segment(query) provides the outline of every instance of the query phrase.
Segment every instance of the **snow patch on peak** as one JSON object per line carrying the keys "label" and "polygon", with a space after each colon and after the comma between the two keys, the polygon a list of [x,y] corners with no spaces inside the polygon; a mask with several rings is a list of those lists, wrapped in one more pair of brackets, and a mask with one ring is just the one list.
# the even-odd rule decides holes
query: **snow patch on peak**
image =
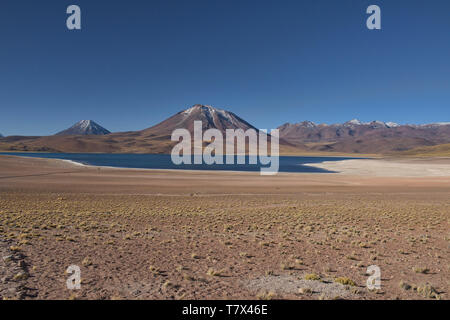
{"label": "snow patch on peak", "polygon": [[374,127],[387,127],[385,123],[383,121],[375,120],[371,122],[368,124]]}
{"label": "snow patch on peak", "polygon": [[225,121],[229,123],[238,128],[242,126],[239,119],[231,112],[227,111],[223,109],[216,108],[210,105],[196,104],[180,113],[186,118],[192,115],[201,114],[210,120],[217,127],[223,126],[219,123],[222,121]]}
{"label": "snow patch on peak", "polygon": [[445,126],[450,125],[450,122],[436,122],[438,123],[433,123],[417,125],[409,125],[411,126],[421,128],[437,128]]}
{"label": "snow patch on peak", "polygon": [[211,113],[218,112],[225,112],[224,110],[218,109],[211,106],[209,105],[205,105],[197,104],[189,108],[182,112],[185,114],[190,114],[195,111],[199,111]]}
{"label": "snow patch on peak", "polygon": [[90,126],[91,126],[92,121],[90,120],[82,120],[78,122],[75,126],[77,126],[81,129],[86,129]]}
{"label": "snow patch on peak", "polygon": [[316,124],[314,122],[310,121],[304,121],[298,124],[302,126],[304,127],[311,128],[317,127],[316,126]]}
{"label": "snow patch on peak", "polygon": [[345,124],[344,122],[344,125],[360,125],[364,124],[359,120],[357,119],[353,119],[349,121],[348,120]]}
{"label": "snow patch on peak", "polygon": [[439,126],[443,126],[450,125],[450,122],[438,122],[436,123],[432,123],[431,125]]}
{"label": "snow patch on peak", "polygon": [[206,114],[208,116],[212,116],[215,114],[219,114],[222,116],[231,120],[230,113],[222,109],[220,109],[207,105],[196,104],[190,108],[182,112],[184,113],[182,114],[189,115],[196,111],[199,111]]}
{"label": "snow patch on peak", "polygon": [[401,126],[397,123],[393,122],[388,122],[384,124],[386,125],[386,126],[390,128],[393,128]]}

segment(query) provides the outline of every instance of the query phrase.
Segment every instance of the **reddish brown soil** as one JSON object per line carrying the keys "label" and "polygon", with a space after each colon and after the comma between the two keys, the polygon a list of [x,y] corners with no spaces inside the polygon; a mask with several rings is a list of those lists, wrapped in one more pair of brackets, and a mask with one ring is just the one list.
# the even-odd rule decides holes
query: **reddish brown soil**
{"label": "reddish brown soil", "polygon": [[[331,174],[282,174],[272,177],[262,177],[255,173],[192,172],[111,169],[75,166],[62,161],[0,157],[0,237],[9,241],[24,258],[27,279],[22,279],[27,290],[25,295],[4,294],[3,298],[48,299],[235,299],[248,298],[311,299],[328,298],[367,299],[398,299],[449,298],[450,280],[449,228],[450,210],[450,184],[448,178],[404,178],[360,177]],[[379,265],[382,275],[382,289],[373,292],[366,289],[366,270],[369,265]],[[82,278],[81,290],[67,290],[65,269],[70,265],[80,265]],[[356,286],[339,285],[333,281],[341,276],[354,282]],[[322,281],[305,280],[306,274],[316,274]],[[399,285],[401,281],[412,286],[407,290]],[[421,288],[428,284],[428,291]]]}

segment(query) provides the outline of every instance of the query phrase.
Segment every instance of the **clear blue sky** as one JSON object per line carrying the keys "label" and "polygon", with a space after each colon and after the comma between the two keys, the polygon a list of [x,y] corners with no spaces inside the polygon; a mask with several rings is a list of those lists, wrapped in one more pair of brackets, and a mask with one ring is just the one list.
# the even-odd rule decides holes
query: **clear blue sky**
{"label": "clear blue sky", "polygon": [[[55,133],[82,119],[93,119],[111,131],[137,130],[146,128],[195,103],[207,104],[231,110],[259,128],[274,128],[286,122],[310,121],[329,123],[342,122],[353,118],[411,123],[450,121],[450,0],[310,0],[274,1],[254,0],[68,0],[1,0],[0,8],[0,132],[7,135],[43,135]],[[66,27],[66,7],[71,4],[80,5],[82,12],[82,31],[69,31]],[[382,8],[382,31],[369,31],[366,27],[366,8],[372,3]]]}

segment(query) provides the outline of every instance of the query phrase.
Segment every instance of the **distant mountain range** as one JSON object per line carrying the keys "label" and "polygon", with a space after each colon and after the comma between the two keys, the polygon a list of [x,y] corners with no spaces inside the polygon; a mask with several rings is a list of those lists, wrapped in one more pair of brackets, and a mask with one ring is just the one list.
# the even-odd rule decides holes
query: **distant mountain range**
{"label": "distant mountain range", "polygon": [[306,121],[294,124],[287,123],[279,127],[280,133],[280,137],[293,144],[302,147],[306,145],[308,149],[319,151],[333,151],[351,153],[385,153],[409,150],[410,149],[421,146],[431,146],[450,142],[450,123],[440,123],[421,125],[401,125],[391,122],[372,121],[367,124],[355,119],[341,124],[334,124],[330,125],[322,124],[316,124],[310,121]]}
{"label": "distant mountain range", "polygon": [[[193,121],[200,120],[203,124],[203,129],[215,128],[223,132],[227,129],[257,129],[248,122],[231,112],[210,106],[197,104],[176,114],[156,125],[147,129],[136,131],[112,133],[92,120],[82,120],[71,127],[52,136],[35,137],[12,136],[0,138],[0,150],[7,151],[41,151],[64,152],[95,152],[118,153],[169,153],[176,142],[172,142],[170,138],[173,131],[178,128],[185,128],[193,132]],[[391,122],[374,121],[365,123],[355,119],[341,124],[317,124],[307,121],[292,124],[287,123],[279,127],[280,133],[280,151],[286,153],[316,153],[323,154],[327,153],[378,154],[387,154],[400,153],[417,148],[436,146],[442,144],[450,143],[450,123],[439,123],[423,125],[402,125]]]}
{"label": "distant mountain range", "polygon": [[56,134],[57,135],[105,135],[110,133],[112,133],[95,122],[91,120],[82,120],[80,121],[69,128]]}

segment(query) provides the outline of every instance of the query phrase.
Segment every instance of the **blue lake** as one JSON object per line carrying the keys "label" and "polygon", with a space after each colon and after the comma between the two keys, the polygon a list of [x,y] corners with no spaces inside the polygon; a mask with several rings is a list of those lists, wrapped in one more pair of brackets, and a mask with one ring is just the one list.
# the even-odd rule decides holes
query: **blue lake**
{"label": "blue lake", "polygon": [[[0,155],[10,155],[31,157],[59,159],[69,160],[88,165],[128,168],[165,169],[209,170],[246,171],[260,171],[260,168],[265,166],[248,164],[248,159],[246,159],[246,164],[240,165],[236,164],[232,165],[227,164],[219,165],[215,164],[211,165],[202,164],[198,165],[176,165],[172,163],[170,155],[162,154],[103,154],[81,153],[0,153]],[[325,161],[337,161],[351,159],[355,158],[341,157],[311,157],[289,156],[280,156],[279,161],[279,172],[299,172],[322,173],[329,173],[330,171],[303,165],[307,163],[319,163]]]}

